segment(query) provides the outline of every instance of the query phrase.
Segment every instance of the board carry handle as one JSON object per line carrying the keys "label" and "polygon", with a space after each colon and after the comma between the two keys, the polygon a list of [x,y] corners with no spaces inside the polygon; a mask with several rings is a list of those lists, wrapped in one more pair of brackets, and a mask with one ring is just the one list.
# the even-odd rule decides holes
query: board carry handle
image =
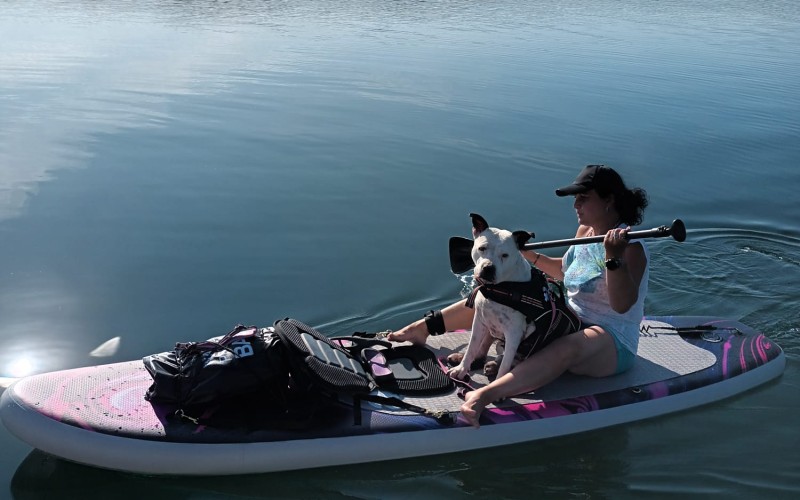
{"label": "board carry handle", "polygon": [[[452,272],[459,274],[466,272],[474,266],[471,255],[473,244],[473,239],[453,236],[449,241],[449,249],[450,263]],[[682,242],[686,239],[686,229],[682,219],[675,219],[670,226],[663,225],[649,230],[628,231],[625,236],[629,240],[651,238],[672,237],[675,241]],[[525,244],[522,249],[531,250],[595,243],[604,241],[604,235],[597,236],[565,239]]]}

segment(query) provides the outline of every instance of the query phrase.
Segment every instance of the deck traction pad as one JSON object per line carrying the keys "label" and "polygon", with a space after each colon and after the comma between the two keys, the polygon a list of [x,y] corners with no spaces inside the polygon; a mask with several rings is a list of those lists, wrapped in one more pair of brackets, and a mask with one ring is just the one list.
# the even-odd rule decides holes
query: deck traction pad
{"label": "deck traction pad", "polygon": [[[497,407],[512,406],[543,401],[557,401],[642,386],[696,372],[714,365],[718,359],[713,353],[689,343],[679,335],[667,329],[659,330],[658,326],[671,328],[670,324],[646,319],[641,325],[650,327],[650,333],[640,335],[638,351],[634,365],[630,370],[621,374],[603,378],[597,378],[564,374],[555,381],[532,393],[521,395],[496,404]],[[465,351],[469,340],[469,332],[460,331],[429,337],[428,346],[442,359],[451,353]],[[443,396],[422,398],[404,397],[405,401],[433,410],[450,411],[458,411],[463,401],[456,393]],[[479,369],[470,373],[470,385],[475,388],[488,384],[488,380]],[[489,359],[495,356],[494,345],[489,354]]]}

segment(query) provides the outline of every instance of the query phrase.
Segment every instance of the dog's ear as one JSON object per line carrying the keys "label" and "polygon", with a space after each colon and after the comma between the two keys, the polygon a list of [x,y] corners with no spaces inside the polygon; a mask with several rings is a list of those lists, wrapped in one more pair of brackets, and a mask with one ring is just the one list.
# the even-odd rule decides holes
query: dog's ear
{"label": "dog's ear", "polygon": [[519,250],[523,250],[525,245],[530,239],[535,237],[534,233],[526,231],[519,230],[512,233],[512,234]]}
{"label": "dog's ear", "polygon": [[472,220],[473,229],[472,230],[473,237],[478,237],[476,236],[490,227],[487,222],[481,215],[473,213],[469,213]]}

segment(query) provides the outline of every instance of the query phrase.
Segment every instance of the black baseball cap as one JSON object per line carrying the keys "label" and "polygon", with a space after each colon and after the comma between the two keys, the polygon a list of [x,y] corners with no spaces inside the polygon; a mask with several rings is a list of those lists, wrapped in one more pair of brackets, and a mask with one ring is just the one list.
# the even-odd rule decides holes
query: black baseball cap
{"label": "black baseball cap", "polygon": [[581,172],[572,184],[555,190],[556,195],[561,197],[583,193],[587,192],[593,189],[597,190],[603,195],[617,191],[617,188],[624,185],[621,178],[617,172],[613,169],[604,165],[587,165]]}

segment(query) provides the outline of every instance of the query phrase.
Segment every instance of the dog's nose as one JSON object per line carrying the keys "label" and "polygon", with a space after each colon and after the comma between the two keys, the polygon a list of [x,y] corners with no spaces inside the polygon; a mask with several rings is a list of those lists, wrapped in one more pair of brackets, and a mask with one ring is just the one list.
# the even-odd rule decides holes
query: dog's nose
{"label": "dog's nose", "polygon": [[496,274],[496,270],[494,266],[490,264],[487,264],[481,269],[478,277],[482,280],[488,282],[494,282]]}

